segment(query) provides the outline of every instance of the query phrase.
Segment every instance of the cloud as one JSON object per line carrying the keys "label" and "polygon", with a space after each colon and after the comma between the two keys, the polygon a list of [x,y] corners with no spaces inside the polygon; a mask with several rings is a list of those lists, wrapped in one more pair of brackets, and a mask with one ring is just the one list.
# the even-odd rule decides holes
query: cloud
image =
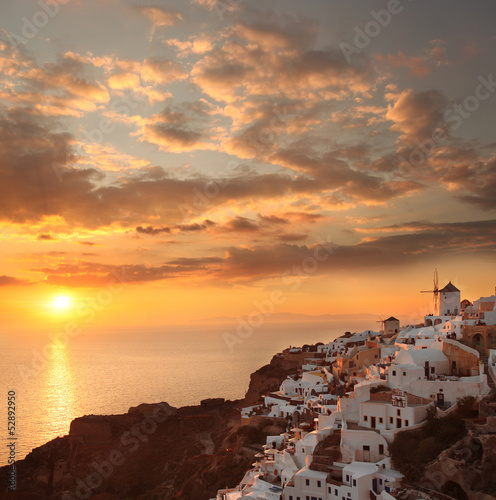
{"label": "cloud", "polygon": [[420,91],[409,89],[400,93],[393,104],[389,106],[386,117],[395,123],[389,128],[393,131],[401,133],[397,142],[409,146],[432,138],[433,132],[439,127],[444,130],[448,127],[443,119],[443,114],[447,104],[448,100],[442,92],[435,90]]}
{"label": "cloud", "polygon": [[246,217],[237,216],[226,223],[224,230],[236,232],[255,232],[260,230],[260,226]]}
{"label": "cloud", "polygon": [[145,227],[141,226],[136,227],[136,231],[137,233],[155,236],[155,235],[163,233],[182,232],[197,232],[205,230],[212,227],[216,225],[215,223],[210,220],[206,220],[202,223],[182,224],[171,226],[162,226],[158,227],[150,226]]}
{"label": "cloud", "polygon": [[266,215],[258,214],[259,219],[264,222],[272,224],[289,224],[289,219],[282,218],[278,216],[274,215]]}
{"label": "cloud", "polygon": [[473,58],[482,52],[483,50],[476,42],[472,40],[462,47],[461,52],[462,57],[466,59],[470,59]]}
{"label": "cloud", "polygon": [[0,287],[7,286],[12,286],[16,285],[25,284],[25,281],[17,278],[4,275],[0,276]]}
{"label": "cloud", "polygon": [[33,63],[29,70],[21,72],[18,76],[24,82],[36,93],[41,93],[53,90],[61,91],[64,95],[63,99],[54,98],[53,102],[57,105],[77,105],[81,108],[95,109],[93,103],[106,103],[109,99],[109,93],[104,85],[91,76],[92,66],[83,62],[77,55],[69,52],[58,58],[57,62],[47,62],[42,66],[38,66]]}
{"label": "cloud", "polygon": [[77,164],[92,168],[96,168],[103,171],[116,172],[121,172],[127,169],[138,169],[149,166],[151,163],[147,160],[123,153],[116,149],[111,143],[85,142],[80,142],[79,147],[81,155],[77,160]]}
{"label": "cloud", "polygon": [[208,147],[206,133],[204,130],[210,119],[209,112],[209,106],[203,101],[199,101],[195,103],[184,103],[173,108],[169,107],[164,108],[160,113],[153,115],[142,121],[142,127],[139,133],[142,140],[158,145],[163,150],[179,153]]}
{"label": "cloud", "polygon": [[56,240],[51,234],[47,233],[42,233],[38,235],[36,239],[40,241],[56,241]]}
{"label": "cloud", "polygon": [[317,91],[343,97],[350,94],[367,92],[373,84],[374,78],[371,66],[349,64],[340,51],[329,49],[324,50],[311,47],[317,30],[314,23],[286,18],[281,21],[269,15],[266,20],[252,23],[240,23],[222,33],[222,45],[218,45],[195,64],[191,73],[193,81],[212,98],[229,103],[253,96],[274,95],[275,89],[283,95],[293,98],[308,99]]}
{"label": "cloud", "polygon": [[[331,242],[313,243],[306,245],[290,244],[291,240],[300,241],[307,236],[289,233],[279,236],[286,242],[274,244],[253,244],[246,246],[231,246],[225,249],[224,255],[207,255],[196,257],[183,257],[172,259],[158,265],[110,265],[79,260],[72,262],[64,262],[32,270],[45,274],[44,283],[56,285],[94,287],[104,286],[115,280],[115,273],[124,273],[130,283],[140,283],[174,279],[191,278],[216,284],[219,280],[228,285],[251,283],[278,277],[287,286],[307,277],[349,270],[406,265],[430,261],[442,249],[444,257],[465,255],[474,258],[483,255],[493,255],[496,250],[496,220],[477,221],[453,223],[410,222],[392,226],[383,226],[359,230],[372,235],[353,245],[338,245]],[[2,277],[0,284],[17,284],[14,278]]]}
{"label": "cloud", "polygon": [[430,74],[433,67],[445,66],[451,64],[446,54],[445,43],[442,39],[431,40],[428,47],[419,51],[414,55],[407,56],[404,52],[400,51],[396,55],[390,54],[385,55],[381,54],[376,54],[375,58],[380,63],[387,64],[395,68],[405,67],[409,69],[411,74],[419,78],[424,77]]}
{"label": "cloud", "polygon": [[183,19],[183,17],[181,13],[177,11],[167,9],[162,7],[154,6],[139,6],[135,8],[141,13],[147,17],[152,23],[152,28],[150,36],[150,39],[152,39],[157,28],[173,26]]}
{"label": "cloud", "polygon": [[88,246],[100,246],[102,245],[93,242],[85,241],[79,241],[77,242],[79,245]]}
{"label": "cloud", "polygon": [[154,266],[148,266],[140,264],[134,265],[111,265],[81,261],[77,261],[72,264],[64,264],[47,268],[32,269],[46,275],[42,282],[49,285],[72,287],[101,287],[116,283],[118,276],[124,277],[126,283],[135,284],[186,277],[198,273],[205,275],[215,271],[218,258],[206,258],[189,263],[187,259],[169,264]]}
{"label": "cloud", "polygon": [[0,166],[0,219],[18,223],[31,223],[44,220],[48,217],[58,216],[63,223],[90,228],[105,227],[113,224],[127,227],[139,225],[148,219],[157,221],[157,217],[176,222],[183,220],[185,216],[198,216],[223,204],[244,199],[273,199],[292,193],[321,190],[319,184],[309,179],[279,174],[261,174],[251,173],[230,177],[221,175],[213,178],[198,174],[189,178],[182,179],[171,176],[167,170],[161,167],[145,167],[110,180],[97,168],[75,168],[74,162],[77,158],[73,150],[74,137],[68,133],[54,132],[51,121],[38,116],[34,116],[20,109],[0,109],[0,152],[2,159]]}

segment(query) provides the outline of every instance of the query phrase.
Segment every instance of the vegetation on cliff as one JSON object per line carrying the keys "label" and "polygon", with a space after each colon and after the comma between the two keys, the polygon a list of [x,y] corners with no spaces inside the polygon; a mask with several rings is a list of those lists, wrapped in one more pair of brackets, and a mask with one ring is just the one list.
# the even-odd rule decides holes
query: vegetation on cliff
{"label": "vegetation on cliff", "polygon": [[390,447],[390,451],[394,468],[403,473],[407,482],[413,482],[421,477],[426,465],[437,457],[443,451],[465,436],[467,431],[463,419],[472,416],[472,408],[475,398],[469,397],[460,401],[457,409],[454,413],[439,419],[435,407],[429,407],[426,419],[421,428],[415,430],[399,432]]}

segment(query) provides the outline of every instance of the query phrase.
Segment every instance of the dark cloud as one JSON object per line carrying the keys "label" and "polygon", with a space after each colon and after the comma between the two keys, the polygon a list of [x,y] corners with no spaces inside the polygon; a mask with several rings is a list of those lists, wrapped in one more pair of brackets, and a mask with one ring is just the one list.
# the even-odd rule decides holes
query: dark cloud
{"label": "dark cloud", "polygon": [[178,153],[204,147],[207,139],[207,132],[210,118],[208,113],[209,107],[205,102],[201,101],[190,103],[183,103],[174,107],[167,107],[159,113],[151,116],[145,120],[141,132],[142,140],[158,145],[162,149]]}
{"label": "dark cloud", "polygon": [[40,241],[56,241],[56,239],[49,233],[40,233],[37,237],[36,239]]}
{"label": "dark cloud", "polygon": [[386,116],[395,123],[389,128],[400,133],[399,142],[403,145],[407,146],[416,144],[431,139],[435,130],[439,127],[446,132],[449,126],[444,120],[444,112],[448,102],[447,98],[442,92],[435,90],[418,91],[412,89],[408,89],[399,94],[394,103],[389,109]]}
{"label": "dark cloud", "polygon": [[196,232],[205,230],[216,225],[212,220],[206,220],[202,223],[182,224],[171,226],[165,226],[157,227],[149,226],[145,227],[139,226],[136,228],[136,232],[143,234],[152,235],[156,235],[161,233],[182,232]]}
{"label": "dark cloud", "polygon": [[[227,248],[224,256],[183,257],[170,260],[158,266],[132,265],[119,266],[82,261],[67,262],[51,267],[46,267],[32,270],[45,274],[45,283],[69,286],[103,286],[115,281],[116,273],[124,273],[130,283],[139,283],[169,279],[176,279],[187,276],[218,283],[231,284],[253,282],[276,277],[284,279],[293,276],[302,277],[363,268],[384,267],[429,261],[442,250],[445,259],[450,256],[493,256],[496,251],[496,220],[457,223],[442,223],[419,222],[374,228],[368,230],[372,235],[374,231],[378,236],[368,238],[354,245],[338,245],[328,241],[306,245],[289,244],[289,242],[304,239],[307,235],[289,234],[279,235],[279,239],[286,239],[284,243]],[[16,284],[15,278],[2,277],[4,284]]]}
{"label": "dark cloud", "polygon": [[271,224],[289,224],[290,222],[289,220],[275,215],[267,215],[258,214],[258,218],[262,221]]}
{"label": "dark cloud", "polygon": [[254,232],[260,230],[260,226],[251,220],[244,217],[239,216],[227,222],[223,230],[238,232]]}
{"label": "dark cloud", "polygon": [[320,50],[313,48],[315,25],[303,22],[300,27],[293,19],[269,18],[249,24],[244,23],[236,25],[225,33],[222,46],[217,46],[198,61],[192,72],[194,82],[212,97],[221,101],[231,101],[242,94],[245,97],[255,95],[273,95],[275,89],[284,94],[308,98],[314,92],[326,91],[347,95],[353,93],[365,92],[373,85],[374,73],[371,66],[349,64],[341,51],[332,49]]}
{"label": "dark cloud", "polygon": [[72,166],[72,162],[76,157],[72,148],[73,138],[70,134],[54,132],[50,121],[32,115],[21,109],[0,110],[0,152],[2,159],[0,166],[0,218],[19,223],[37,222],[52,214],[63,217],[68,224],[94,228],[116,224],[126,226],[141,223],[149,217],[175,221],[183,220],[187,216],[195,216],[225,203],[245,199],[272,199],[292,193],[316,192],[322,189],[318,182],[304,176],[291,177],[279,174],[263,174],[250,173],[231,178],[226,177],[214,179],[202,176],[180,179],[172,177],[162,168],[145,169],[137,175],[124,174],[110,184],[101,172],[94,168],[79,169]]}
{"label": "dark cloud", "polygon": [[100,246],[102,245],[93,242],[85,241],[78,241],[77,243],[81,245],[88,246]]}
{"label": "dark cloud", "polygon": [[307,234],[290,233],[286,233],[288,234],[281,234],[277,239],[283,242],[292,242],[303,241],[309,238]]}
{"label": "dark cloud", "polygon": [[25,281],[17,278],[4,275],[0,276],[0,286],[7,286],[25,284]]}
{"label": "dark cloud", "polygon": [[111,265],[95,263],[84,261],[77,261],[47,268],[33,269],[35,271],[46,274],[43,284],[72,287],[103,287],[120,282],[137,284],[181,277],[198,274],[202,276],[208,275],[216,270],[217,258],[205,258],[200,260],[190,259],[179,259],[175,262],[157,266],[135,265]]}

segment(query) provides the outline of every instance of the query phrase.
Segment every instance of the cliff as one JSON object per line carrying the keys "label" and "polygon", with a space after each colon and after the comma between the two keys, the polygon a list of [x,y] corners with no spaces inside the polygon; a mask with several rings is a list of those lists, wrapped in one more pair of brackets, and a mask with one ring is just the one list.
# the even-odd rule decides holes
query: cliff
{"label": "cliff", "polygon": [[438,419],[431,413],[420,429],[402,432],[397,435],[390,449],[395,467],[405,475],[405,487],[398,499],[405,500],[424,498],[455,498],[461,500],[487,500],[496,498],[496,456],[493,451],[496,444],[496,411],[490,406],[495,397],[493,393],[480,404],[485,407],[483,418],[473,418],[473,414],[478,414],[477,403],[472,402],[473,410],[466,404],[460,403],[456,411],[445,417]]}
{"label": "cliff", "polygon": [[[166,403],[144,404],[131,408],[126,414],[105,416],[88,415],[73,420],[68,435],[54,440],[34,450],[23,460],[17,461],[17,490],[9,493],[2,484],[0,500],[18,499],[29,500],[72,500],[90,498],[94,500],[136,499],[141,500],[166,500],[173,499],[204,500],[214,496],[218,489],[236,485],[251,466],[254,455],[264,442],[266,434],[277,434],[285,430],[272,421],[245,426],[241,424],[239,409],[256,401],[266,392],[277,389],[289,372],[281,367],[282,361],[276,356],[269,364],[252,374],[246,398],[235,402],[218,399],[202,401],[200,405],[176,409]],[[0,468],[0,477],[7,478],[8,466]]]}
{"label": "cliff", "polygon": [[249,387],[241,406],[251,406],[261,401],[261,396],[278,390],[282,382],[286,379],[288,375],[292,374],[297,370],[286,366],[286,356],[279,355],[275,355],[269,364],[262,367],[255,372],[251,374]]}

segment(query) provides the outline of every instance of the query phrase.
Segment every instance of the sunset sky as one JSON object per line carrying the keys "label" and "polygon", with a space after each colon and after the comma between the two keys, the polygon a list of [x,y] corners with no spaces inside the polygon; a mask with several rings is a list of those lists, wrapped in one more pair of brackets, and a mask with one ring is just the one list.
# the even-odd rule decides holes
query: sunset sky
{"label": "sunset sky", "polygon": [[364,313],[399,315],[414,321],[432,310],[431,297],[418,291],[431,289],[434,268],[439,269],[440,287],[452,280],[470,301],[495,292],[496,191],[496,4],[490,0],[473,3],[460,0],[343,2],[336,0],[189,0],[137,1],[126,0],[2,1],[0,27],[0,215],[1,219],[0,330],[50,328],[62,317],[94,327],[148,326],[251,314],[261,303],[271,310],[315,315]]}

